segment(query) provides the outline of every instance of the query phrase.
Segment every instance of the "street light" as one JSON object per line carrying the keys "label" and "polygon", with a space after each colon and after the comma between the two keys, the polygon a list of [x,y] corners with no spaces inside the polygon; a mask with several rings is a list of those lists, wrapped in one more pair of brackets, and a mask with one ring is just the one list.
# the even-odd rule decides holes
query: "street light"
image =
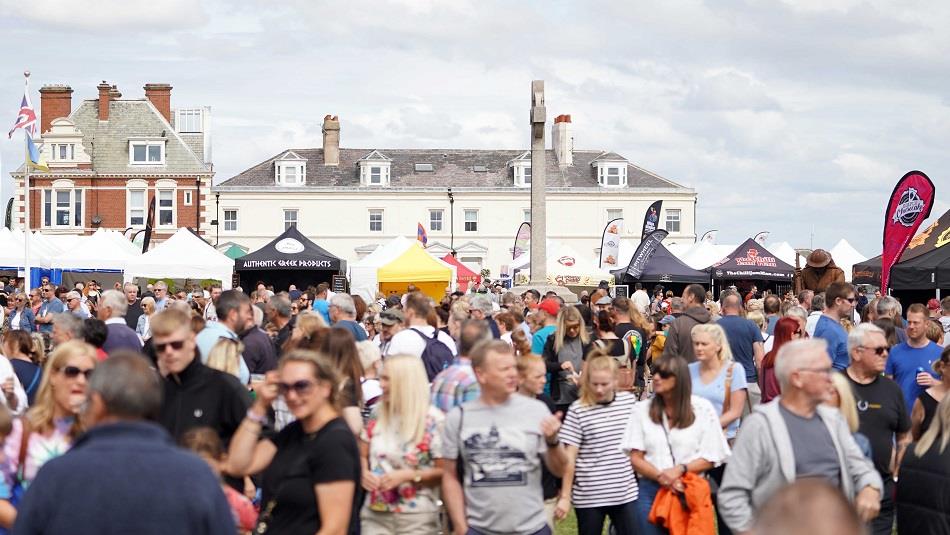
{"label": "street light", "polygon": [[447,191],[450,204],[450,247],[452,256],[454,257],[458,256],[454,247],[454,196],[451,187]]}

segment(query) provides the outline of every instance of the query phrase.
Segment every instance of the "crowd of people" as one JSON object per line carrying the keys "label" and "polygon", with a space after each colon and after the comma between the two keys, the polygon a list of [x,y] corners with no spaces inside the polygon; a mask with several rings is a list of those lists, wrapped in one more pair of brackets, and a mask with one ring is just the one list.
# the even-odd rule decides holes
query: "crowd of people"
{"label": "crowd of people", "polygon": [[890,295],[867,296],[846,283],[834,282],[818,293],[748,295],[729,288],[716,297],[695,283],[676,295],[659,288],[611,298],[608,287],[581,294],[578,304],[567,303],[555,292],[514,294],[493,285],[435,300],[416,290],[372,299],[331,291],[327,284],[278,290],[261,283],[247,293],[215,286],[174,289],[161,280],[143,288],[131,283],[104,290],[93,280],[67,288],[47,283],[27,293],[14,280],[0,288],[2,311],[0,438],[0,531],[18,534],[61,533],[188,533],[545,535],[573,515],[579,534],[649,534],[806,533],[935,533],[950,523],[950,397],[950,349],[943,347],[950,328],[950,299],[905,307]]}

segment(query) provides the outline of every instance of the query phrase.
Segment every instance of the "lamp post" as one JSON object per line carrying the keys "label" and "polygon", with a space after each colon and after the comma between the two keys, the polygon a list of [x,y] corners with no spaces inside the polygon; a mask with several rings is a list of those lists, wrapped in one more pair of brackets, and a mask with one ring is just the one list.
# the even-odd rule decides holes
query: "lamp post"
{"label": "lamp post", "polygon": [[219,246],[220,224],[220,192],[215,193],[216,207],[216,216],[212,223],[215,227],[216,232],[216,236],[215,247]]}
{"label": "lamp post", "polygon": [[454,247],[454,196],[451,188],[448,188],[447,192],[450,204],[450,247],[452,256],[456,258],[457,253]]}

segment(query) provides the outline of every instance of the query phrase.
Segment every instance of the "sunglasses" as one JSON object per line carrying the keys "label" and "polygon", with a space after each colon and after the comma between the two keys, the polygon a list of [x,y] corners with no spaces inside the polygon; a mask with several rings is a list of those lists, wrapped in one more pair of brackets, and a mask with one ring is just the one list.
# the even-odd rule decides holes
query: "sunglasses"
{"label": "sunglasses", "polygon": [[177,351],[182,349],[185,344],[185,340],[179,340],[175,341],[161,343],[155,343],[154,345],[156,352],[160,354],[165,352],[166,349],[170,348]]}
{"label": "sunglasses", "polygon": [[861,348],[871,350],[877,355],[880,356],[884,354],[884,353],[888,351],[888,347],[886,346],[871,347],[867,346],[860,346]]}
{"label": "sunglasses", "polygon": [[852,297],[848,298],[841,298],[844,299],[850,303],[854,303],[856,300],[856,298],[855,297]]}
{"label": "sunglasses", "polygon": [[277,383],[277,389],[279,394],[284,396],[292,391],[299,396],[309,393],[313,387],[315,383],[309,380],[300,380],[290,384],[284,383]]}
{"label": "sunglasses", "polygon": [[82,369],[78,367],[74,366],[66,366],[60,371],[68,378],[72,379],[77,378],[81,373],[87,381],[91,376],[95,368]]}
{"label": "sunglasses", "polygon": [[656,371],[656,375],[664,379],[674,378],[676,374],[673,371],[669,370],[665,370],[661,369]]}

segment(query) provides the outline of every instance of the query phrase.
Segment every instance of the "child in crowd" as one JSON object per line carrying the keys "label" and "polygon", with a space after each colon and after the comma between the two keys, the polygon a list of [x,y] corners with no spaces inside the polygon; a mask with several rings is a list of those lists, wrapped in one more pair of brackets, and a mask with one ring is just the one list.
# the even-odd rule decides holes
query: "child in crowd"
{"label": "child in crowd", "polygon": [[[195,453],[208,463],[214,473],[220,478],[227,456],[222,443],[216,432],[208,427],[199,427],[188,431],[181,437],[181,445]],[[250,533],[255,527],[258,517],[258,512],[249,499],[226,484],[222,483],[222,488],[232,511],[239,533]]]}

